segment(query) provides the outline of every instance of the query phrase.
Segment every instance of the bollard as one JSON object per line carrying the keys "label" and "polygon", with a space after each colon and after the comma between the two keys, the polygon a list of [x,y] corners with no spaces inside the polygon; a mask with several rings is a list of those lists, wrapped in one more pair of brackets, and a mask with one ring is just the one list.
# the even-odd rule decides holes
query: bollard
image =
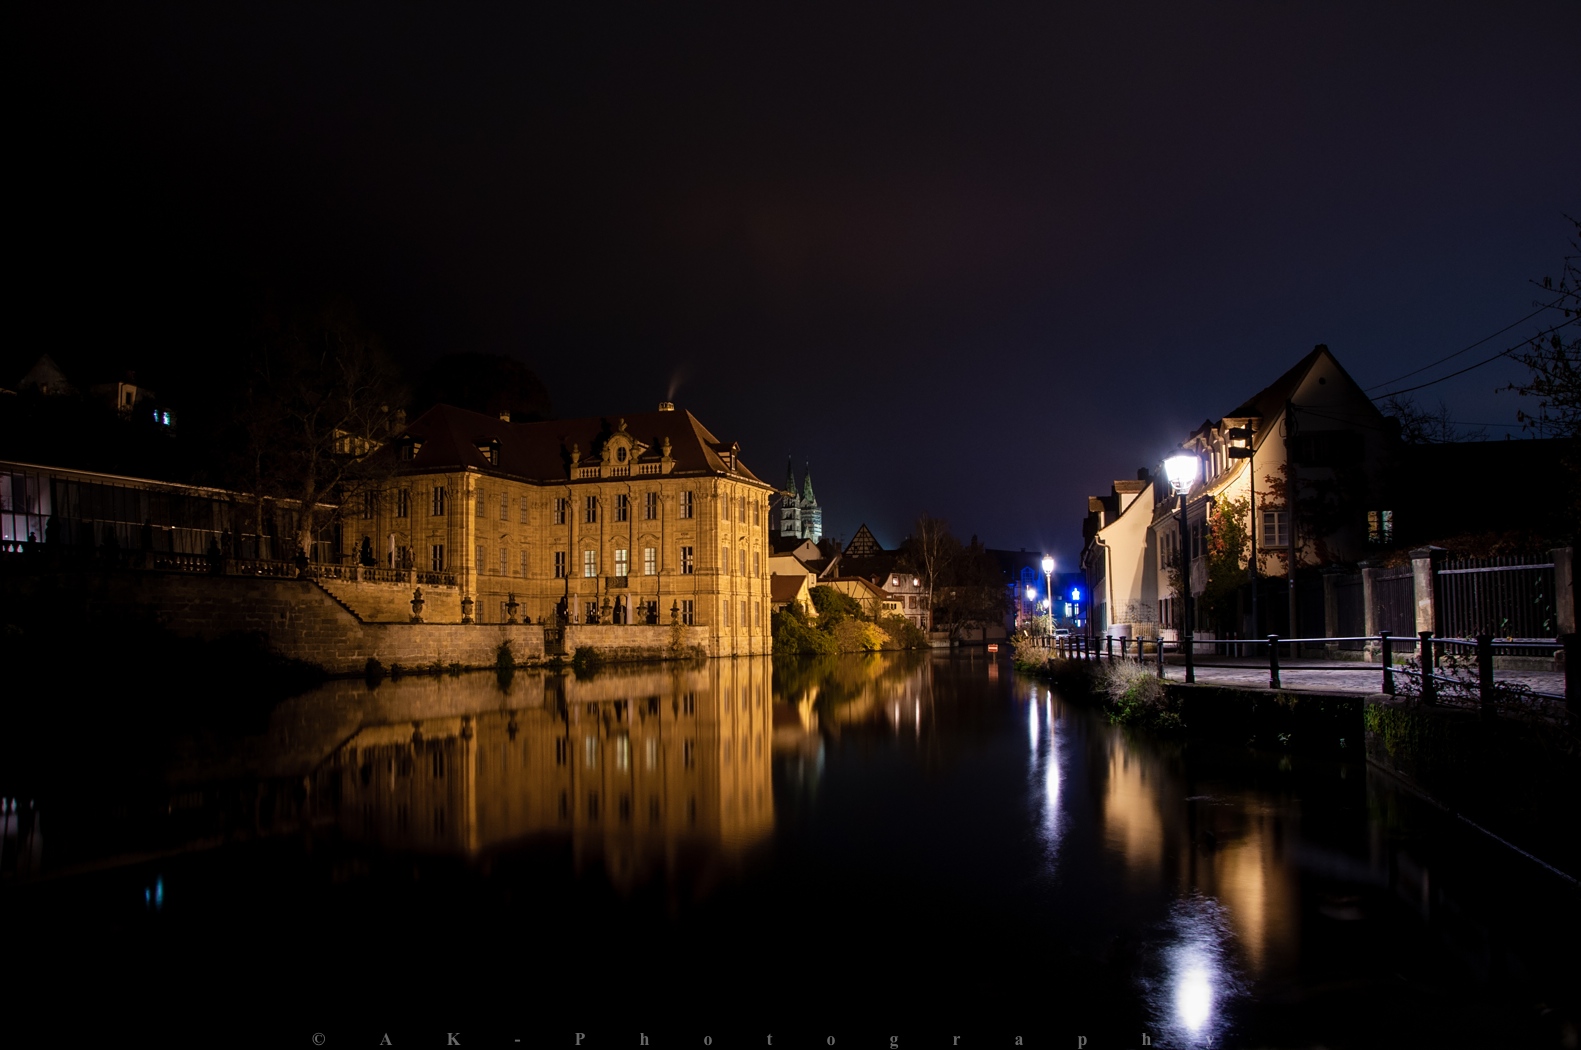
{"label": "bollard", "polygon": [[1381,647],[1381,653],[1383,665],[1382,692],[1389,695],[1394,695],[1394,683],[1392,665],[1392,639],[1390,633],[1385,631],[1380,633]]}
{"label": "bollard", "polygon": [[1271,633],[1268,637],[1269,653],[1269,686],[1272,690],[1281,688],[1278,648],[1279,635]]}
{"label": "bollard", "polygon": [[1114,657],[1114,639],[1112,635],[1106,636],[1107,644],[1107,657],[1112,664]]}
{"label": "bollard", "polygon": [[1433,677],[1434,665],[1432,631],[1421,631],[1419,635],[1418,661],[1421,671],[1421,693],[1423,701],[1428,704],[1436,704],[1436,684]]}
{"label": "bollard", "polygon": [[1482,718],[1487,719],[1494,717],[1494,684],[1492,635],[1482,634],[1476,637],[1479,680],[1479,689]]}
{"label": "bollard", "polygon": [[1124,660],[1128,659],[1128,655],[1127,651],[1128,647],[1128,637],[1122,636],[1120,640],[1121,648],[1121,659]]}

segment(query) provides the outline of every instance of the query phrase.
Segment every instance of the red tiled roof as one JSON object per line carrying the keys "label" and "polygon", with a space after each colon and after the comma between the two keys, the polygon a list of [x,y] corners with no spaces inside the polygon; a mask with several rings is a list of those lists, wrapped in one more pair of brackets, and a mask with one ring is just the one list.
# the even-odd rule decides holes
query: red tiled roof
{"label": "red tiled roof", "polygon": [[[653,411],[623,415],[514,424],[487,414],[439,404],[412,421],[394,444],[409,438],[422,442],[413,460],[402,464],[402,472],[435,472],[471,468],[537,482],[565,482],[571,477],[571,456],[573,449],[581,456],[577,465],[597,465],[603,444],[623,423],[634,440],[648,447],[639,454],[638,462],[659,462],[665,437],[669,439],[674,466],[670,475],[729,475],[730,444],[721,442],[688,411]],[[493,442],[499,443],[499,464],[491,464],[479,448]],[[738,460],[733,477],[764,484]]]}

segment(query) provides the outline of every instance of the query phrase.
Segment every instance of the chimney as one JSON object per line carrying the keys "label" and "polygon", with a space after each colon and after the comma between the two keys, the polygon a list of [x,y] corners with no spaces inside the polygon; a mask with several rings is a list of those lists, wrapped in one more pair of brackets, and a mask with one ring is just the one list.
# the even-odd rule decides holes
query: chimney
{"label": "chimney", "polygon": [[669,401],[661,401],[658,406],[658,411],[663,412],[673,412],[675,409],[674,403]]}

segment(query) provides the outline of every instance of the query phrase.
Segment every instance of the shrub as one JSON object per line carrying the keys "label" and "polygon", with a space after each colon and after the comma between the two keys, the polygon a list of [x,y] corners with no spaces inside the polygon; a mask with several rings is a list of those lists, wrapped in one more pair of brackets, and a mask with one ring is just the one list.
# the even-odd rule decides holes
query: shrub
{"label": "shrub", "polygon": [[517,665],[511,645],[510,640],[503,640],[497,648],[496,657],[496,669],[502,672],[514,671]]}
{"label": "shrub", "polygon": [[800,654],[827,655],[837,651],[835,643],[829,634],[809,626],[800,615],[787,612],[775,612],[771,619],[774,652],[778,654]]}
{"label": "shrub", "polygon": [[384,678],[386,673],[384,665],[376,657],[368,657],[365,666],[365,676],[370,684],[376,684]]}
{"label": "shrub", "polygon": [[888,615],[879,622],[885,633],[889,635],[895,647],[905,649],[928,649],[928,641],[925,633],[907,618],[899,615]]}
{"label": "shrub", "polygon": [[839,652],[868,652],[881,650],[886,647],[887,637],[875,624],[849,619],[843,619],[835,624],[830,634]]}
{"label": "shrub", "polygon": [[844,619],[854,619],[859,620],[863,618],[861,605],[857,600],[828,585],[819,585],[811,589],[812,600],[823,626],[827,629],[834,623]]}
{"label": "shrub", "polygon": [[1171,701],[1164,683],[1148,666],[1138,661],[1122,660],[1105,663],[1099,673],[1099,687],[1106,697],[1105,709],[1112,723],[1137,726],[1163,731],[1175,731],[1184,727],[1176,704]]}
{"label": "shrub", "polygon": [[590,674],[599,668],[604,662],[603,655],[593,646],[578,646],[572,656],[571,665],[574,671],[580,675]]}

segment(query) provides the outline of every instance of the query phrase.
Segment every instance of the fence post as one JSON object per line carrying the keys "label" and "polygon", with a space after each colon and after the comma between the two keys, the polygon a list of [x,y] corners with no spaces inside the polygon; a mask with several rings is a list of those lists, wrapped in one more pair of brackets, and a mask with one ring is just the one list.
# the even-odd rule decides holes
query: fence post
{"label": "fence post", "polygon": [[1271,633],[1268,637],[1269,653],[1269,687],[1273,689],[1281,688],[1278,648],[1279,635]]}
{"label": "fence post", "polygon": [[[1336,571],[1331,568],[1324,570],[1322,574],[1324,609],[1324,636],[1328,638],[1340,637],[1339,619],[1338,578]],[[1323,645],[1326,650],[1333,651],[1338,649],[1338,643],[1329,642]]]}
{"label": "fence post", "polygon": [[1389,632],[1385,631],[1380,634],[1382,660],[1383,664],[1382,693],[1390,695],[1394,695],[1394,685],[1392,665],[1392,640]]}
{"label": "fence post", "polygon": [[1424,702],[1430,704],[1436,703],[1436,684],[1433,677],[1434,665],[1432,631],[1420,631],[1419,638],[1418,660],[1421,670],[1421,691]]}
{"label": "fence post", "polygon": [[[1365,561],[1360,563],[1363,611],[1363,623],[1362,634],[1370,638],[1381,636],[1380,626],[1377,621],[1376,598],[1376,583],[1377,569]],[[1367,645],[1370,650],[1370,641]]]}
{"label": "fence post", "polygon": [[1112,635],[1106,636],[1107,646],[1107,657],[1112,663],[1114,656],[1114,639]]}
{"label": "fence post", "polygon": [[1184,679],[1187,684],[1195,683],[1194,651],[1195,645],[1194,633],[1184,635],[1183,643],[1185,658],[1185,670]]}
{"label": "fence post", "polygon": [[1567,705],[1573,716],[1581,716],[1581,689],[1577,685],[1581,640],[1581,635],[1577,635],[1577,608],[1573,569],[1573,547],[1553,549],[1551,553],[1554,566],[1555,591],[1556,637],[1563,649],[1565,693]]}
{"label": "fence post", "polygon": [[1479,677],[1479,689],[1482,716],[1486,719],[1494,716],[1494,686],[1492,636],[1487,634],[1479,634],[1476,639],[1477,647],[1477,658]]}
{"label": "fence post", "polygon": [[1160,680],[1165,679],[1164,648],[1164,638],[1161,630],[1156,641],[1157,674]]}

